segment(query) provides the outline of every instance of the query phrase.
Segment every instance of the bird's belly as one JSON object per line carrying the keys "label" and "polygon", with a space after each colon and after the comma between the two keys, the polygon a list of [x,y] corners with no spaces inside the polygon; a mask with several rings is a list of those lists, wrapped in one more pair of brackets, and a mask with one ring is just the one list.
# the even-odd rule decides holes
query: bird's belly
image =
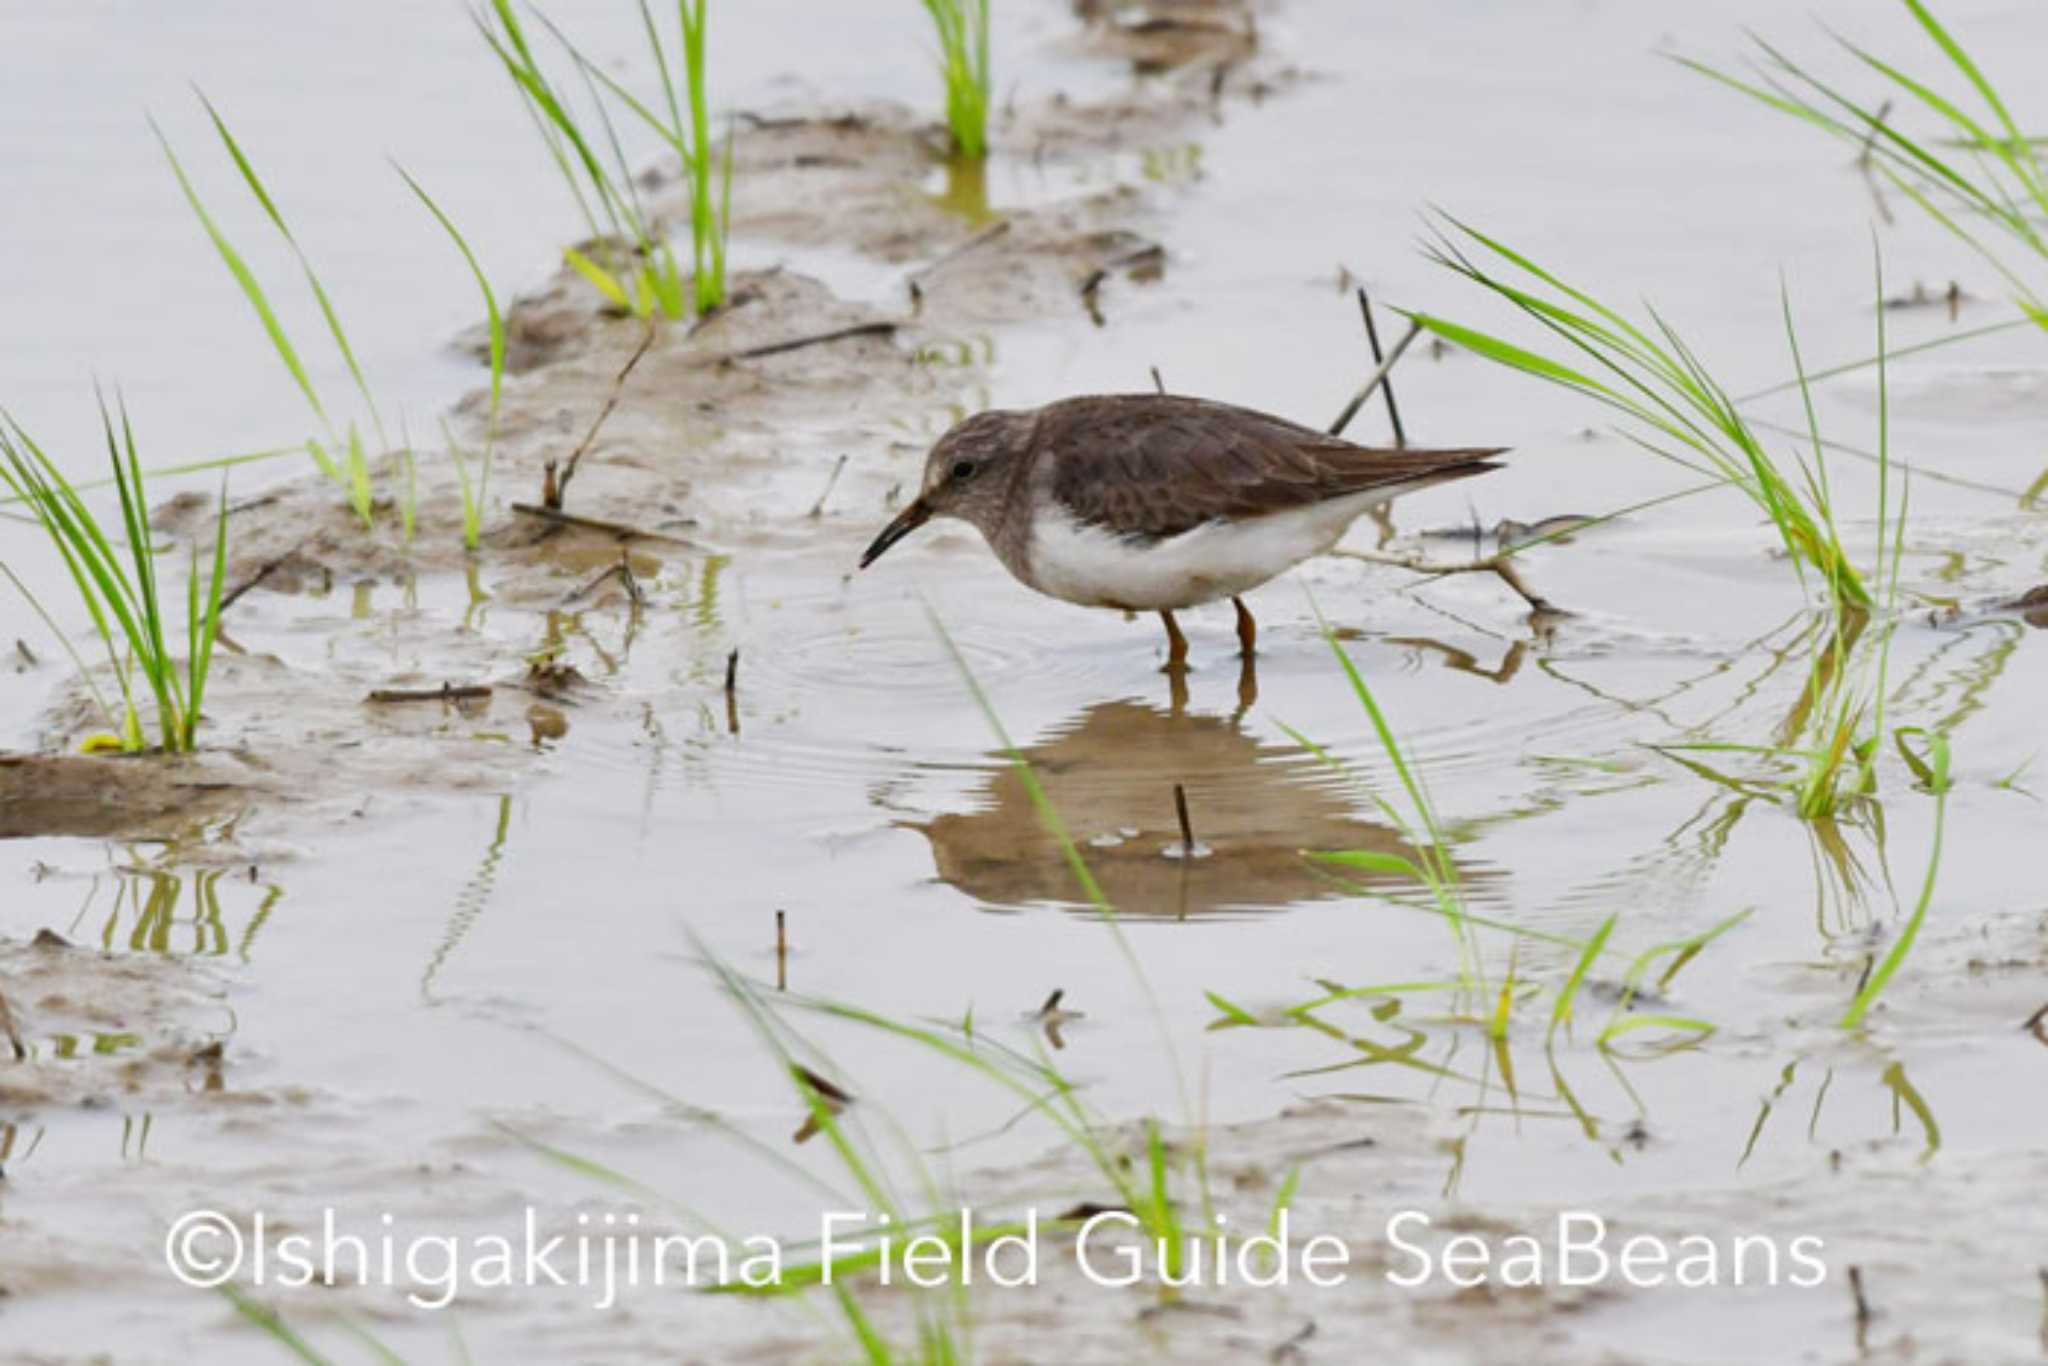
{"label": "bird's belly", "polygon": [[1061,516],[1042,517],[1033,532],[1030,550],[1031,585],[1050,595],[1079,605],[1143,610],[1180,609],[1244,593],[1336,543],[1354,518],[1378,498],[1353,496],[1294,510],[1241,520],[1211,522],[1175,536],[1153,541],[1134,540]]}

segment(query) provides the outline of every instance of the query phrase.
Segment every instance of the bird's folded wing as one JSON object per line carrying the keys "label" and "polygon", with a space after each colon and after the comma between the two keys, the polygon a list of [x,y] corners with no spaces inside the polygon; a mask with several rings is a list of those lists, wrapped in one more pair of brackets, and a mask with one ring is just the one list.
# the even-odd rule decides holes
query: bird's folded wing
{"label": "bird's folded wing", "polygon": [[1429,450],[1361,447],[1268,415],[1201,400],[1161,396],[1146,403],[1054,405],[1043,412],[1033,441],[1042,451],[1059,450],[1050,491],[1078,519],[1137,538],[1174,536],[1211,520],[1252,518],[1381,488],[1394,492],[1482,471],[1498,449]]}

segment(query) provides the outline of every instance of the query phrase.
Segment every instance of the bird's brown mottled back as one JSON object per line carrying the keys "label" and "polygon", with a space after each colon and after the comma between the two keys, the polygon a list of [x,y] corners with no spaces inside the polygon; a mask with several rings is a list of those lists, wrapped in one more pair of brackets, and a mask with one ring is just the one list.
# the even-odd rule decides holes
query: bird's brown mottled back
{"label": "bird's brown mottled back", "polygon": [[1169,395],[1133,394],[1081,397],[1040,408],[1030,431],[1031,464],[1049,470],[1051,495],[1080,520],[1133,538],[1168,538],[1213,520],[1244,520],[1379,488],[1402,492],[1495,468],[1486,460],[1502,448],[1435,450],[1363,447],[1260,412],[1206,400]]}

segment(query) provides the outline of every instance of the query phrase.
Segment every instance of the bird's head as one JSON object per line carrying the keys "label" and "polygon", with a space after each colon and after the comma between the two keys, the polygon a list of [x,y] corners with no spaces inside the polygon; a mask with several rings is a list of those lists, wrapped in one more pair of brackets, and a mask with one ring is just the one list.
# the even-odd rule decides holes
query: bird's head
{"label": "bird's head", "polygon": [[905,536],[934,517],[955,517],[972,523],[990,535],[1004,514],[1011,475],[1026,453],[1031,414],[993,409],[966,419],[941,436],[928,455],[919,494],[872,542],[859,562],[864,569]]}

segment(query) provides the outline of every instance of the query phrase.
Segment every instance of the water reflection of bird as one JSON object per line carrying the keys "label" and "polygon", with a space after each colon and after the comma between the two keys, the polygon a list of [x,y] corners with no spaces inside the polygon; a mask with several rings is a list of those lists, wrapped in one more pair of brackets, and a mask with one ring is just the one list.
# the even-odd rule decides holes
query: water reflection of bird
{"label": "water reflection of bird", "polygon": [[[1176,916],[1224,911],[1263,911],[1344,893],[1303,859],[1301,850],[1369,849],[1414,858],[1416,853],[1391,829],[1360,820],[1338,774],[1296,747],[1264,744],[1225,717],[1164,711],[1133,699],[1096,703],[1023,753],[1107,897],[1121,914]],[[1017,769],[1007,765],[989,775],[977,809],[912,825],[930,839],[939,877],[987,906],[1086,902],[1056,840],[1046,831]],[[1183,857],[1172,789],[1178,782],[1186,789],[1193,833],[1207,856]]]}

